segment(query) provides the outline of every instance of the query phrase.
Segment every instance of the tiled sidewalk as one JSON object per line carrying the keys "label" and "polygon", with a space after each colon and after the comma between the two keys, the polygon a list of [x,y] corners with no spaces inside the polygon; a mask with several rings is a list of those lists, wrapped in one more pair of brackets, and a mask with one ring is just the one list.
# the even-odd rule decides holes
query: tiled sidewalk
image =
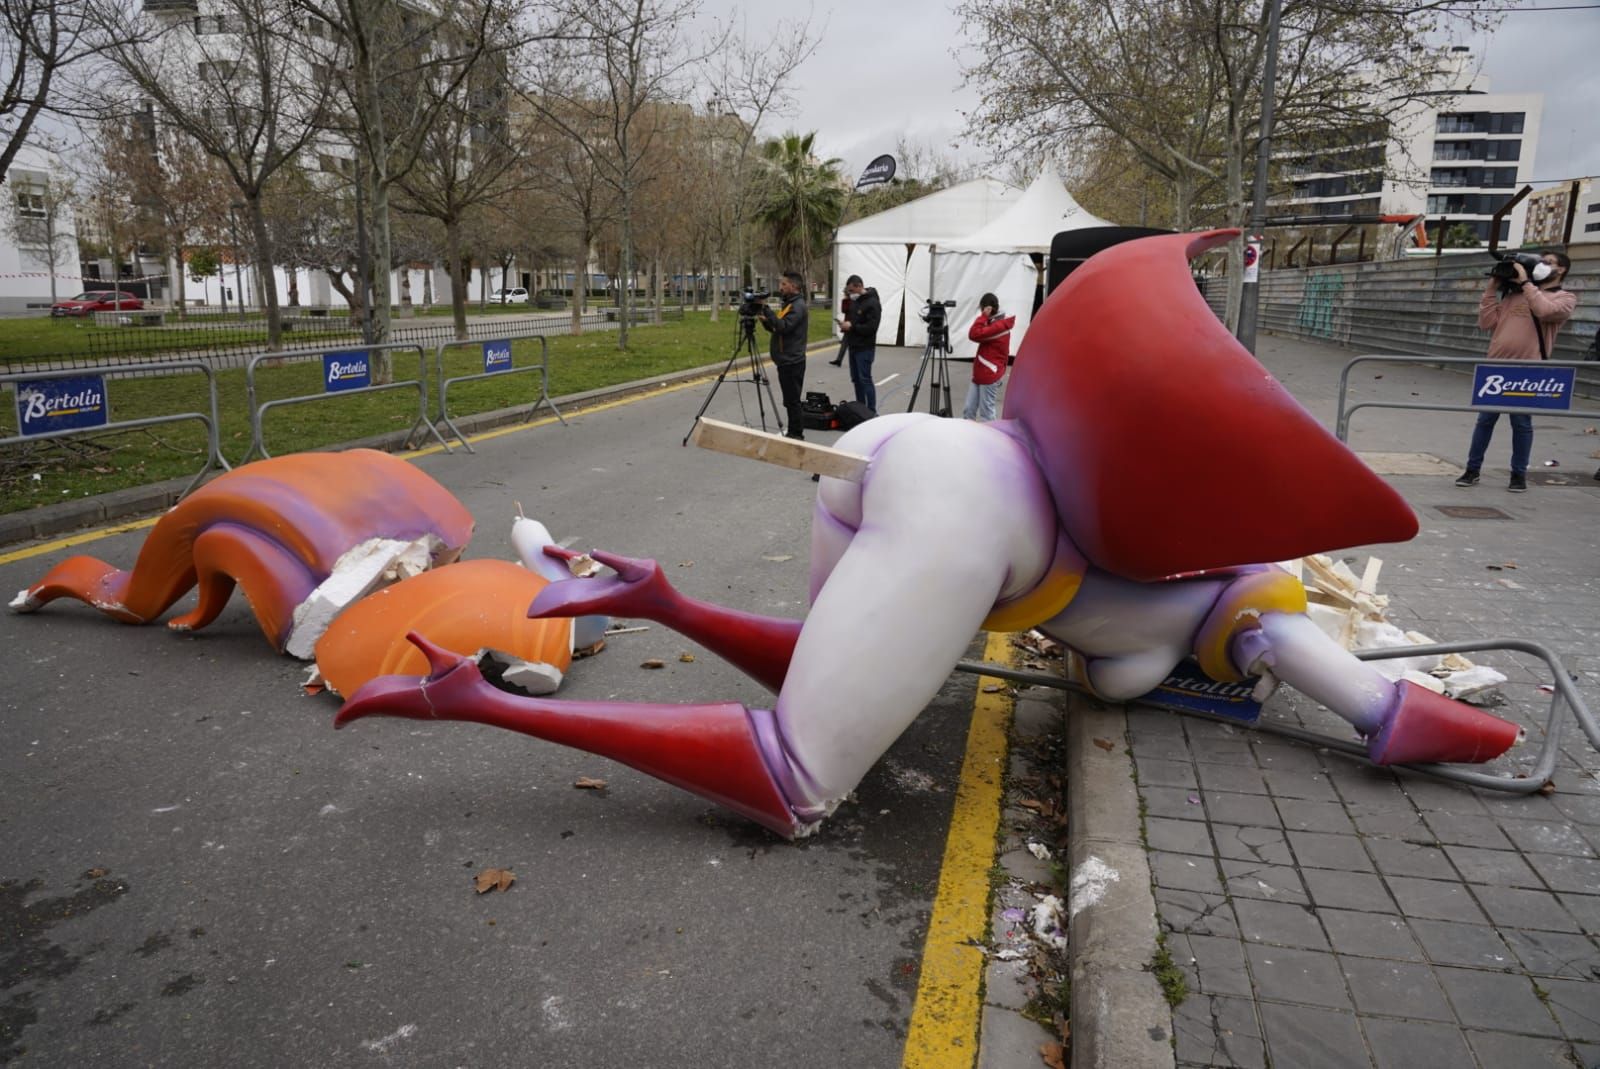
{"label": "tiled sidewalk", "polygon": [[[1600,1065],[1600,758],[1568,718],[1552,794],[1517,797],[1364,767],[1337,753],[1243,729],[1143,709],[1129,710],[1129,737],[1143,800],[1158,910],[1174,960],[1187,969],[1190,995],[1174,1012],[1179,1066],[1484,1068]],[[1410,545],[1377,549],[1386,564],[1378,589],[1394,597],[1396,622],[1443,642],[1491,636],[1530,638],[1555,648],[1593,709],[1600,706],[1600,484],[1536,487],[1520,498],[1505,494],[1498,471],[1495,485],[1457,491],[1443,475],[1393,478],[1421,515],[1424,533]],[[1492,768],[1510,774],[1532,765],[1549,703],[1542,662],[1520,654],[1468,654],[1505,672],[1507,706],[1492,710],[1528,726],[1528,741]],[[1368,429],[1357,449],[1429,452],[1447,459],[1467,416],[1450,425],[1424,417],[1399,434],[1393,421]],[[1263,359],[1311,408],[1325,367],[1340,366],[1309,348],[1274,340]],[[1344,723],[1298,695],[1280,692],[1263,716],[1348,739]],[[1562,449],[1568,471],[1598,439],[1550,420],[1535,459]],[[1439,505],[1489,506],[1504,511],[1504,519],[1451,519]]]}

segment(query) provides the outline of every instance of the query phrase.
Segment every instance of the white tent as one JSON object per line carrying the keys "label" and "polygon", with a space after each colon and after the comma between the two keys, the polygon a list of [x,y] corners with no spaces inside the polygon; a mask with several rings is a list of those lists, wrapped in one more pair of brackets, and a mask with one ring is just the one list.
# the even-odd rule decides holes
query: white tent
{"label": "white tent", "polygon": [[[835,244],[835,279],[842,290],[843,280],[854,274],[861,275],[865,284],[877,289],[884,311],[877,339],[880,344],[895,344],[907,282],[908,257],[928,243],[954,241],[972,234],[999,220],[1022,195],[1021,191],[995,180],[977,178],[840,227]],[[918,302],[909,318],[921,328],[915,313],[922,306]],[[829,313],[837,319],[837,305]],[[925,336],[913,344],[923,345]]]}
{"label": "white tent", "polygon": [[[977,346],[967,339],[967,329],[977,314],[981,294],[992,291],[999,299],[1002,312],[1018,317],[1009,341],[1015,354],[1030,323],[1035,290],[1042,279],[1042,268],[1035,266],[1033,254],[1048,254],[1053,236],[1060,231],[1111,225],[1085,211],[1068,192],[1057,173],[1047,168],[1001,216],[966,236],[919,245],[907,263],[906,308],[921,309],[928,297],[957,300],[956,307],[948,309],[951,344],[954,356],[971,358]],[[919,346],[926,343],[926,328],[919,317],[908,315],[904,343]]]}

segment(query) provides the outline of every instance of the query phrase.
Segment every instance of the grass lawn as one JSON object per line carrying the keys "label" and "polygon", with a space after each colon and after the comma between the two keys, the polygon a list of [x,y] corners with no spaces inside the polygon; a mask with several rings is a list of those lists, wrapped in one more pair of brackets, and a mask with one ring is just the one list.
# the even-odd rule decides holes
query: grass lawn
{"label": "grass lawn", "polygon": [[[0,514],[74,498],[196,474],[205,462],[205,434],[202,422],[191,420],[139,429],[85,434],[75,437],[0,447]],[[688,313],[683,321],[632,327],[629,352],[618,352],[614,330],[550,338],[550,393],[556,397],[724,361],[736,342],[736,318],[726,314],[715,324],[706,312]],[[412,427],[419,410],[415,389],[322,398],[321,361],[299,361],[257,370],[257,393],[261,401],[315,394],[318,400],[275,408],[264,417],[264,437],[268,451],[279,454],[328,446]],[[157,378],[107,378],[112,420],[127,420],[178,413],[207,411],[205,377],[199,373],[183,372]],[[450,413],[455,417],[533,402],[539,392],[537,373],[506,375],[450,387]],[[223,456],[236,463],[249,447],[250,429],[244,370],[217,371],[220,434]],[[446,377],[482,371],[482,351],[474,344],[446,353]],[[514,367],[538,365],[539,339],[523,339],[513,343]],[[9,387],[0,406],[0,438],[16,434],[15,399]],[[415,378],[415,359],[397,353],[396,380]],[[812,340],[829,336],[827,315],[811,316]],[[435,377],[429,360],[430,417],[436,412]]]}

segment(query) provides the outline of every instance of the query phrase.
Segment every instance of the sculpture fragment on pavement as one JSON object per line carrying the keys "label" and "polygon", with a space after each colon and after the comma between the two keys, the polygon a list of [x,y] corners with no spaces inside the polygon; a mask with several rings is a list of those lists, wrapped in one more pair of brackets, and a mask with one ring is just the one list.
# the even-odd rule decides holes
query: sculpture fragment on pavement
{"label": "sculpture fragment on pavement", "polygon": [[1236,231],[1140,238],[1093,256],[1046,301],[1020,349],[1002,420],[986,424],[909,414],[876,418],[848,432],[835,447],[868,459],[861,479],[822,478],[811,529],[810,611],[803,622],[761,618],[689,599],[672,589],[656,563],[594,553],[615,575],[551,583],[532,601],[530,616],[618,615],[656,620],[705,645],[778,693],[770,711],[733,703],[681,705],[563,701],[512,696],[485,682],[474,663],[413,634],[432,671],[424,678],[388,676],[365,685],[340,709],[336,727],[369,715],[479,721],[608,756],[733,809],[784,836],[805,835],[833,810],[939,689],[977,631],[1038,628],[1075,650],[1085,662],[1085,683],[1108,700],[1128,700],[1152,690],[1188,655],[1221,682],[1269,672],[1351,722],[1376,763],[1489,760],[1516,742],[1517,726],[1405,682],[1394,684],[1330,640],[1305,616],[1306,594],[1299,581],[1263,561],[1415,536],[1417,520],[1403,499],[1327,432],[1222,328],[1193,285],[1186,260],[1237,236]]}

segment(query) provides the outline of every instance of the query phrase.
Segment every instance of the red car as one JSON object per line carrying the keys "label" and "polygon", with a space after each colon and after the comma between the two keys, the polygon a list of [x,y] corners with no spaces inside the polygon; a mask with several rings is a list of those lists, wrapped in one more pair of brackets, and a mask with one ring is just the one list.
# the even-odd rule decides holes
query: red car
{"label": "red car", "polygon": [[51,317],[86,317],[95,312],[127,310],[143,310],[142,300],[131,293],[116,291],[87,291],[73,298],[55,303],[51,307]]}

